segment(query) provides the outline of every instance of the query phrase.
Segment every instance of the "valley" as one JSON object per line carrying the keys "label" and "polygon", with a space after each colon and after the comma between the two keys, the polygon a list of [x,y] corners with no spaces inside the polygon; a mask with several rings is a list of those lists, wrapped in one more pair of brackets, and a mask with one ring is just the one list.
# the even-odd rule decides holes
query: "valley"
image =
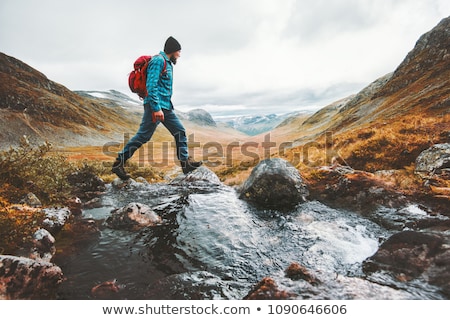
{"label": "valley", "polygon": [[[421,37],[395,71],[377,78],[360,91],[331,103],[312,114],[254,115],[227,123],[215,120],[206,110],[196,109],[178,113],[187,131],[190,153],[195,159],[204,161],[204,166],[184,176],[175,157],[173,138],[163,126],[159,126],[151,141],[138,150],[126,165],[133,179],[122,181],[111,173],[111,165],[123,145],[137,131],[142,113],[140,103],[117,91],[71,91],[19,60],[0,53],[0,259],[0,269],[13,286],[0,286],[0,298],[110,299],[210,299],[285,298],[314,299],[445,299],[449,298],[450,141],[450,16]],[[6,269],[19,262],[31,278],[37,267],[52,267],[58,277],[48,290],[28,290],[28,279],[16,287],[25,272]],[[122,214],[115,219],[120,227],[105,224],[118,212]],[[289,192],[295,200],[288,207],[284,204]],[[32,278],[38,288],[48,280]],[[100,283],[110,286],[105,292],[97,291]],[[157,218],[151,226],[145,217]],[[287,276],[292,268],[296,273],[293,278]]]}
{"label": "valley", "polygon": [[[409,182],[414,176],[414,162],[420,152],[436,144],[450,142],[450,130],[450,70],[448,25],[450,18],[443,20],[432,30],[424,34],[417,42],[415,46],[394,71],[375,80],[359,92],[330,104],[312,114],[289,111],[282,115],[269,114],[248,116],[224,121],[216,121],[205,110],[197,109],[186,112],[176,111],[186,128],[191,152],[195,159],[201,160],[227,184],[240,185],[250,173],[252,168],[263,159],[270,157],[281,157],[291,161],[305,177],[313,177],[318,167],[337,164],[372,173],[382,170],[398,170]],[[139,126],[142,110],[140,102],[112,89],[108,92],[90,91],[72,92],[21,61],[1,54],[0,58],[0,76],[1,148],[14,147],[24,134],[34,145],[47,141],[52,144],[54,153],[61,153],[71,161],[99,162],[104,168],[105,179],[110,180],[115,176],[107,173],[117,153],[126,141],[133,136]],[[164,127],[160,125],[151,141],[141,149],[130,161],[137,168],[153,168],[161,178],[179,172],[173,146],[173,138]]]}

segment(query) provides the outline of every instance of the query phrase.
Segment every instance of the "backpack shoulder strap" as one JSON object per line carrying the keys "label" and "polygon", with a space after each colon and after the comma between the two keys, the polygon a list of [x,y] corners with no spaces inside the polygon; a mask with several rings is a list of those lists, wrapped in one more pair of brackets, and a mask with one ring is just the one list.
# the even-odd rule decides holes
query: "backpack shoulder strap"
{"label": "backpack shoulder strap", "polygon": [[162,74],[166,73],[167,72],[166,68],[167,66],[167,62],[165,58],[163,56],[164,65],[163,69],[161,73]]}
{"label": "backpack shoulder strap", "polygon": [[160,75],[165,74],[167,71],[167,62],[166,60],[162,55],[158,54],[159,57],[160,55],[163,60],[164,64],[164,66],[162,70]]}

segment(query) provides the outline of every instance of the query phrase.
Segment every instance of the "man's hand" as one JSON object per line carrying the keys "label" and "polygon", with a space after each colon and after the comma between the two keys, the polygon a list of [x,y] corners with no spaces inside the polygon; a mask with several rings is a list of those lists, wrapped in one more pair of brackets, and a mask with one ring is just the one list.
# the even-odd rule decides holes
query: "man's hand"
{"label": "man's hand", "polygon": [[164,120],[164,114],[162,110],[154,112],[152,114],[152,122],[157,123],[155,122],[159,121],[163,122]]}

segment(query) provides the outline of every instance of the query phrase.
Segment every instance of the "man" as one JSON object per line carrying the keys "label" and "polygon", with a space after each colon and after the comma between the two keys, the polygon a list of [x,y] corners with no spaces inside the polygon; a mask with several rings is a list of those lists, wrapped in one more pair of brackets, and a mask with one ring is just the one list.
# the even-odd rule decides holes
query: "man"
{"label": "man", "polygon": [[196,162],[191,159],[188,154],[187,139],[185,129],[181,122],[174,112],[171,100],[172,93],[173,73],[173,68],[181,54],[181,46],[177,40],[170,36],[165,42],[164,49],[159,55],[155,55],[150,61],[148,68],[146,85],[148,93],[148,96],[144,98],[144,114],[139,128],[134,137],[130,139],[121,152],[119,152],[116,160],[113,165],[112,172],[116,174],[121,180],[127,180],[131,177],[125,170],[124,166],[126,162],[134,153],[137,149],[150,140],[159,123],[162,123],[174,137],[176,143],[177,153],[177,157],[180,161],[184,175],[201,166],[202,162]]}

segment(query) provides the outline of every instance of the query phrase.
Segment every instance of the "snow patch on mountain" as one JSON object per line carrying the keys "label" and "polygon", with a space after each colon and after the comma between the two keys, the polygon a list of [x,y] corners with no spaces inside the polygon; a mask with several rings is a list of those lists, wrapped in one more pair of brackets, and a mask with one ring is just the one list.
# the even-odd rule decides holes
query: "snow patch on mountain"
{"label": "snow patch on mountain", "polygon": [[216,121],[225,123],[235,129],[248,135],[253,136],[262,133],[270,131],[276,127],[288,118],[298,115],[305,112],[299,111],[293,112],[282,114],[255,115],[240,116],[233,118],[221,118],[216,120]]}
{"label": "snow patch on mountain", "polygon": [[121,107],[129,111],[137,113],[143,113],[142,102],[136,99],[134,99],[127,95],[121,92],[114,90],[110,90],[108,91],[74,91],[79,95],[90,98],[102,100],[103,103],[107,103],[112,106],[116,106]]}

